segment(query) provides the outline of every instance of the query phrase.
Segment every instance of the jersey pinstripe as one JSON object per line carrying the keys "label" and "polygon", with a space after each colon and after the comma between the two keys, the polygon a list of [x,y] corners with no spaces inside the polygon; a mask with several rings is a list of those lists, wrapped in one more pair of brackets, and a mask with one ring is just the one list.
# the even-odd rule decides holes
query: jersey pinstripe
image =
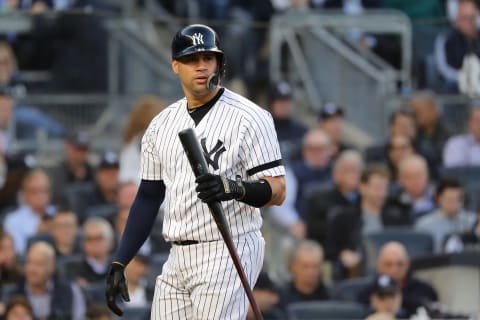
{"label": "jersey pinstripe", "polygon": [[[238,174],[245,180],[255,180],[265,176],[281,176],[285,174],[284,168],[278,161],[282,159],[271,114],[247,99],[225,88],[223,95],[196,126],[188,112],[186,98],[182,99],[169,106],[153,119],[142,140],[141,178],[147,180],[163,180],[166,188],[163,234],[167,241],[184,240],[213,241],[221,239],[221,235],[206,205],[197,198],[195,178],[178,137],[178,132],[187,128],[193,128],[203,147],[208,160],[210,172],[232,179]],[[262,222],[259,209],[247,205],[241,202],[232,200],[221,203],[233,237],[253,231],[260,230]]]}

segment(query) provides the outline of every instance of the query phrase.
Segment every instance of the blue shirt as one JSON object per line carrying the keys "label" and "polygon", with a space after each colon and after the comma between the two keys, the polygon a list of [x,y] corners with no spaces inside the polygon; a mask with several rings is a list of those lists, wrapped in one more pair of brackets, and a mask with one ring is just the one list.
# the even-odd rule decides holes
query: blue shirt
{"label": "blue shirt", "polygon": [[[27,242],[29,238],[37,233],[37,229],[43,217],[39,214],[34,212],[30,206],[26,205],[22,205],[14,211],[8,214],[5,219],[4,223],[4,227],[5,231],[9,233],[12,237],[14,241],[16,253],[20,255],[24,255],[26,250]],[[53,207],[49,207],[46,214],[49,215],[53,212]]]}

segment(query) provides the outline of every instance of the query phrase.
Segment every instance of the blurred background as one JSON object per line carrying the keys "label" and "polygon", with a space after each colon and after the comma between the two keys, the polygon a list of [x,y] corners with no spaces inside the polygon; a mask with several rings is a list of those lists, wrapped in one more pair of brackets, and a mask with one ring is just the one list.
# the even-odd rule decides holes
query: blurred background
{"label": "blurred background", "polygon": [[[192,23],[205,23],[216,29],[226,56],[226,72],[221,84],[244,95],[272,113],[285,164],[288,196],[283,206],[262,210],[267,251],[264,268],[254,292],[267,319],[393,319],[474,319],[480,311],[480,2],[471,0],[22,0],[0,0],[0,313],[6,320],[16,307],[36,319],[114,319],[103,303],[104,278],[112,253],[121,234],[139,183],[140,140],[150,120],[167,105],[183,97],[180,84],[171,70],[170,42],[177,29]],[[127,272],[132,303],[126,305],[127,319],[147,319],[156,277],[170,249],[161,236],[162,211],[151,234]],[[36,303],[47,294],[52,303]]]}

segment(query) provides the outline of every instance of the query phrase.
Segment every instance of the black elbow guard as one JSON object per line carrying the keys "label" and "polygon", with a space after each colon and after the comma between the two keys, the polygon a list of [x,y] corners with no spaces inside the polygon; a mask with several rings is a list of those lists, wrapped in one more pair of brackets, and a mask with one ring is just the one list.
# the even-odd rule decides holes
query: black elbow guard
{"label": "black elbow guard", "polygon": [[264,178],[259,180],[250,182],[246,181],[242,181],[242,184],[245,190],[245,193],[243,197],[238,199],[237,200],[258,208],[265,206],[271,199],[272,195],[272,190],[270,185]]}

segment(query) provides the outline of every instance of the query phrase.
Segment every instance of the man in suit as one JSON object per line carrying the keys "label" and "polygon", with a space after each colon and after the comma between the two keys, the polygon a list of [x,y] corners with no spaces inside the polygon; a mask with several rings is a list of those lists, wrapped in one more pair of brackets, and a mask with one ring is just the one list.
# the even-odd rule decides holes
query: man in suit
{"label": "man in suit", "polygon": [[314,240],[323,245],[325,244],[327,231],[327,222],[329,214],[334,208],[342,206],[358,206],[359,202],[358,188],[363,167],[363,161],[361,156],[357,151],[347,150],[340,154],[333,167],[333,177],[334,185],[330,187],[312,191],[307,198],[304,215],[307,222],[307,238]]}

